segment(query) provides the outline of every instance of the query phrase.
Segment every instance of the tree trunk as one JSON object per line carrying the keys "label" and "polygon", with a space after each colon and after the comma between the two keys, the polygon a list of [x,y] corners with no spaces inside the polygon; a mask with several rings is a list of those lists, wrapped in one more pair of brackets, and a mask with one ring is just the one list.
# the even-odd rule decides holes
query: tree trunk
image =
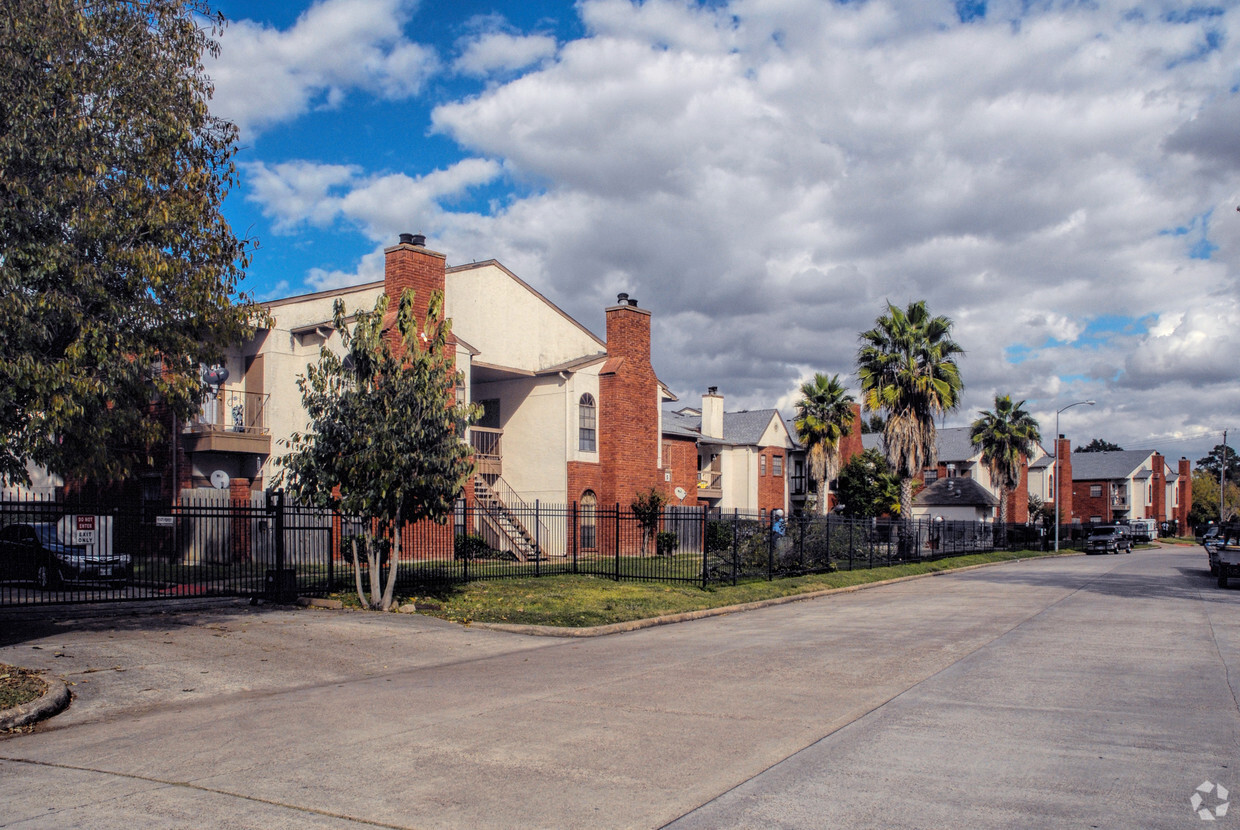
{"label": "tree trunk", "polygon": [[1006,488],[1001,487],[999,490],[999,497],[1000,501],[999,508],[999,520],[1001,525],[1006,526],[1007,522],[1008,502]]}
{"label": "tree trunk", "polygon": [[361,572],[361,553],[359,550],[359,541],[358,537],[354,536],[351,541],[356,590],[358,595],[359,604],[364,608],[369,608],[369,601],[364,592],[364,587]]}
{"label": "tree trunk", "polygon": [[828,482],[824,479],[819,481],[817,489],[817,502],[818,512],[820,516],[826,516],[828,512],[827,504],[829,495],[828,490]]}
{"label": "tree trunk", "polygon": [[398,526],[394,534],[389,562],[389,568],[385,587],[379,610],[386,611],[390,609],[394,596],[394,590],[401,551],[401,541],[402,537],[401,528]]}
{"label": "tree trunk", "polygon": [[380,597],[380,578],[381,556],[376,538],[372,536],[367,549],[367,555],[369,567],[370,594],[368,598],[367,607],[372,610],[377,609],[377,603]]}
{"label": "tree trunk", "polygon": [[901,478],[900,485],[900,506],[899,510],[900,518],[907,521],[912,519],[913,481],[912,476]]}

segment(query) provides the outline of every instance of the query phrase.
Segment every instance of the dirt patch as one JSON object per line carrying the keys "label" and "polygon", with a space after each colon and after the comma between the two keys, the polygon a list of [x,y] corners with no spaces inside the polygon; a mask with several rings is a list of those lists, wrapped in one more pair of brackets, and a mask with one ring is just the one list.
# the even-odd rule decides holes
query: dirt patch
{"label": "dirt patch", "polygon": [[35,700],[44,694],[47,688],[45,682],[34,672],[5,664],[0,663],[0,710],[12,708]]}

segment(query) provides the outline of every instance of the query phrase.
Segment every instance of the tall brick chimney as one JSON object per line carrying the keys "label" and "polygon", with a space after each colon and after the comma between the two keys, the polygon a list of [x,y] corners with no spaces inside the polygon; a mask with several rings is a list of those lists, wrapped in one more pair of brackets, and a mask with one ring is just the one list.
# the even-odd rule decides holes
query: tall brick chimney
{"label": "tall brick chimney", "polygon": [[1071,455],[1070,441],[1059,435],[1055,443],[1055,454],[1057,462],[1054,468],[1056,472],[1054,487],[1055,492],[1054,499],[1059,505],[1059,520],[1061,524],[1072,524],[1073,510]]}
{"label": "tall brick chimney", "polygon": [[1192,492],[1191,463],[1185,456],[1178,461],[1178,478],[1176,484],[1178,495],[1178,504],[1174,509],[1174,517],[1178,522],[1177,532],[1181,535],[1188,534],[1189,523],[1188,519],[1192,506]]}
{"label": "tall brick chimney", "polygon": [[433,290],[445,290],[446,256],[425,247],[425,236],[402,232],[396,245],[385,249],[385,292],[389,299],[389,312],[394,320],[404,288],[412,288],[415,292],[415,314],[420,328],[424,323],[429,300]]}
{"label": "tall brick chimney", "polygon": [[662,484],[658,463],[659,453],[659,415],[660,397],[658,383],[650,361],[651,312],[641,308],[626,294],[619,294],[616,305],[606,308],[606,341],[608,358],[600,372],[599,451],[603,490],[600,495],[604,504],[615,502],[626,508],[638,493]]}
{"label": "tall brick chimney", "polygon": [[1164,457],[1156,451],[1151,458],[1152,474],[1150,482],[1152,489],[1150,504],[1147,508],[1146,518],[1154,518],[1160,522],[1167,519],[1166,506],[1166,480],[1165,476],[1166,466]]}

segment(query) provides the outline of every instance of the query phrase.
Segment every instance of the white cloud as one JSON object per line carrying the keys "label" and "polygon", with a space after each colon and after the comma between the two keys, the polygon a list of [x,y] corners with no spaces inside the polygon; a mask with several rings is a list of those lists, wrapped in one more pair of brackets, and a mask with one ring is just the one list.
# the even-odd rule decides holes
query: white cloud
{"label": "white cloud", "polygon": [[[1155,3],[1031,4],[994,0],[985,19],[961,25],[947,0],[872,0],[866,3],[746,0],[702,6],[673,0],[583,0],[577,7],[588,33],[518,77],[435,109],[432,128],[485,161],[426,176],[354,176],[339,199],[330,186],[319,207],[297,203],[295,186],[272,211],[312,223],[325,214],[354,220],[375,237],[408,229],[410,215],[455,262],[496,256],[588,325],[601,328],[601,307],[621,289],[655,311],[655,369],[681,394],[717,384],[735,406],[767,405],[786,396],[808,369],[851,375],[859,331],[870,326],[886,302],[926,298],[932,311],[955,318],[969,388],[960,423],[1008,391],[1053,414],[1057,396],[1095,397],[1100,404],[1073,420],[1154,434],[1187,399],[1167,398],[1188,383],[1217,386],[1228,372],[1208,346],[1212,338],[1229,344],[1236,310],[1217,300],[1236,296],[1240,241],[1234,241],[1235,186],[1217,171],[1234,168],[1236,105],[1230,86],[1240,80],[1240,11],[1230,4],[1216,15],[1176,23]],[[444,197],[504,172],[529,192],[484,214],[451,210]],[[530,44],[477,38],[471,72],[515,68],[500,58]],[[1212,215],[1211,260],[1189,259],[1192,240],[1174,230]],[[1098,316],[1156,319],[1151,330],[1086,336]],[[1226,406],[1223,393],[1201,396],[1201,406]],[[1015,365],[1006,355],[1013,345],[1029,350]]]}
{"label": "white cloud", "polygon": [[245,133],[253,133],[267,126],[295,118],[316,107],[336,107],[353,90],[362,90],[394,100],[415,94],[439,65],[434,49],[408,40],[401,34],[401,25],[409,19],[414,4],[408,0],[321,0],[299,16],[294,25],[285,31],[246,20],[232,22],[220,38],[220,56],[205,59],[207,71],[216,85],[211,111],[237,123]]}
{"label": "white cloud", "polygon": [[465,42],[461,54],[452,65],[455,70],[463,74],[480,77],[485,77],[497,72],[509,72],[525,68],[554,56],[556,49],[555,37],[547,35],[517,36],[502,32],[488,32]]}

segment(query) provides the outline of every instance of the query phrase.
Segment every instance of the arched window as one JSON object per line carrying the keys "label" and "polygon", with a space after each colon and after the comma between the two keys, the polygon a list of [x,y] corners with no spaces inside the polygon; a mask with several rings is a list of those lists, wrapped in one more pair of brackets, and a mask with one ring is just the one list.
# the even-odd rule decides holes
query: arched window
{"label": "arched window", "polygon": [[597,409],[595,401],[591,394],[587,393],[582,395],[579,401],[579,450],[585,452],[597,452]]}
{"label": "arched window", "polygon": [[587,490],[582,496],[580,506],[580,545],[583,550],[592,550],[597,548],[597,527],[596,520],[597,498],[593,491]]}

